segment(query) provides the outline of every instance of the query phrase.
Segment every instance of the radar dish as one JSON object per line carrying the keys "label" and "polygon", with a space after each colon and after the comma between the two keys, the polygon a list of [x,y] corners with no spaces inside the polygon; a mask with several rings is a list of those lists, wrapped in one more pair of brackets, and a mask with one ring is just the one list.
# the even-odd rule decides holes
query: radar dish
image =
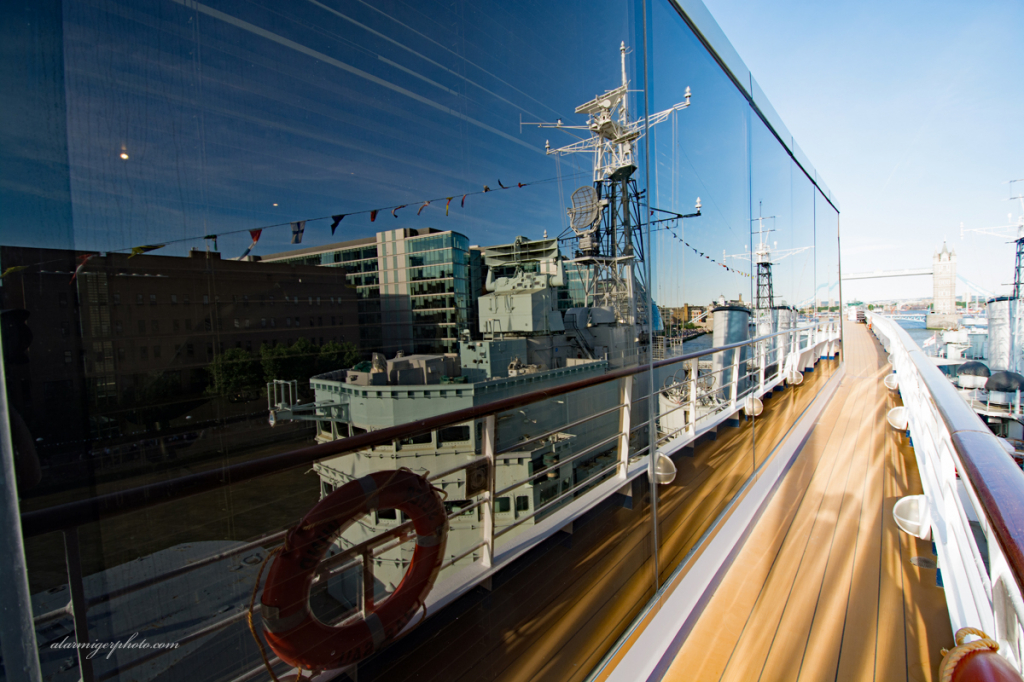
{"label": "radar dish", "polygon": [[571,195],[572,206],[569,210],[572,229],[578,233],[589,229],[598,220],[600,207],[596,191],[592,186],[581,186]]}

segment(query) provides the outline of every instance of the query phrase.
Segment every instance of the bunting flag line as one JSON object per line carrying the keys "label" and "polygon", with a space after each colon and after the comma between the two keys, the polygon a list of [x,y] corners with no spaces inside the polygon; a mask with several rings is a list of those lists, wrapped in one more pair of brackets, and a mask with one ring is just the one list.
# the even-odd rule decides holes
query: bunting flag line
{"label": "bunting flag line", "polygon": [[[300,244],[303,236],[305,223],[311,221],[331,220],[331,234],[334,235],[341,221],[348,216],[365,213],[369,213],[371,222],[375,222],[378,213],[382,210],[391,210],[393,216],[397,218],[397,211],[410,205],[405,204],[394,207],[391,206],[347,213],[309,218],[300,221],[286,222],[264,225],[259,228],[246,228],[224,232],[217,235],[203,235],[203,239],[213,240],[215,250],[219,247],[219,237],[239,234],[248,231],[253,241],[240,258],[243,258],[250,254],[259,239],[255,235],[264,229],[269,229],[290,226],[292,231],[292,244]],[[133,246],[127,249],[129,259],[174,244],[193,242],[200,237],[192,236],[157,244]],[[560,176],[533,180],[529,182],[517,182],[507,186],[498,178],[497,183],[501,190],[567,180],[566,176]],[[0,278],[19,273],[27,269],[54,261],[43,261],[22,266],[12,266],[0,272]],[[461,195],[460,206],[464,208],[466,199],[472,195],[498,191],[488,185],[482,185],[482,189]],[[412,205],[419,204],[416,216],[421,216],[423,209],[442,198],[418,200]],[[450,217],[450,205],[455,196],[445,197],[445,215]],[[574,173],[568,177],[582,177],[586,174]],[[124,253],[124,249],[114,249],[110,253]]]}
{"label": "bunting flag line", "polygon": [[263,229],[257,229],[255,230],[250,230],[249,232],[252,239],[252,243],[239,258],[241,260],[248,256],[259,240]]}
{"label": "bunting flag line", "polygon": [[5,269],[1,275],[0,273],[0,279],[6,278],[7,276],[11,275],[27,270],[30,266],[26,265],[24,266],[12,266]]}
{"label": "bunting flag line", "polygon": [[156,250],[163,248],[167,244],[159,244],[157,245],[148,245],[132,247],[128,259]]}
{"label": "bunting flag line", "polygon": [[69,284],[74,283],[74,282],[78,275],[82,270],[87,262],[98,254],[92,253],[94,254],[87,254],[81,255],[77,257],[78,265],[75,270],[70,280]]}

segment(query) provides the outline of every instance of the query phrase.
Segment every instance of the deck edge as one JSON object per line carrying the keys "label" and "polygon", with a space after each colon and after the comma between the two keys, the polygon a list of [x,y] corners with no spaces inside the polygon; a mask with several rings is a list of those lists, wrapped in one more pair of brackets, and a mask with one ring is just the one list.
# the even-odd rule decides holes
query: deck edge
{"label": "deck edge", "polygon": [[670,585],[650,622],[605,678],[609,682],[631,682],[641,679],[653,682],[661,680],[723,578],[806,442],[821,415],[834,396],[846,372],[844,361],[799,418],[785,439],[776,448],[760,476],[749,489],[691,567],[677,583]]}

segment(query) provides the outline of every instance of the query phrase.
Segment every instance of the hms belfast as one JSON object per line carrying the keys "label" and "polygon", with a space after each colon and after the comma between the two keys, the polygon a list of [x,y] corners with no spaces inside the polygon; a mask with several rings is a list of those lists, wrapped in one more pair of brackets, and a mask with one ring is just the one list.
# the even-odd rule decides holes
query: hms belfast
{"label": "hms belfast", "polygon": [[[622,84],[575,109],[589,118],[585,125],[539,124],[543,127],[589,130],[590,137],[547,154],[592,153],[594,160],[594,182],[573,192],[569,228],[561,239],[517,237],[513,243],[483,249],[487,293],[478,298],[479,341],[467,329],[461,330],[458,354],[399,354],[389,359],[376,352],[371,362],[314,376],[309,381],[316,397],[312,403],[295,404],[296,386],[282,381],[270,386],[271,424],[290,419],[316,420],[318,442],[327,442],[552,387],[644,363],[649,357],[652,335],[660,330],[660,321],[649,300],[644,273],[641,200],[635,177],[636,142],[644,135],[645,120],[631,120],[627,104],[626,47],[621,45]],[[545,401],[497,418],[495,439],[497,496],[493,508],[494,531],[505,542],[617,471],[620,427],[619,388],[612,382],[587,391],[584,398]],[[479,419],[315,463],[324,498],[340,486],[374,472],[404,468],[433,479],[438,473],[454,471],[435,480],[449,515],[465,508],[465,513],[450,518],[446,572],[479,560],[482,514],[475,498],[487,489],[487,465],[465,466],[482,454],[484,423]],[[348,549],[396,527],[407,519],[395,509],[381,510],[351,526],[338,538],[332,552]],[[373,570],[377,593],[394,591],[406,572],[414,548],[406,544],[377,556]],[[559,311],[558,291],[570,285],[570,276],[584,293],[583,306]],[[346,606],[355,604],[356,582],[334,579],[329,592]],[[685,101],[645,121],[648,127],[689,105],[689,92]],[[642,423],[648,408],[641,401],[631,407],[633,423]],[[643,448],[646,434],[639,430],[630,435],[633,446]],[[562,256],[559,242],[567,243],[572,259]],[[638,377],[637,388],[644,393],[644,377]]]}

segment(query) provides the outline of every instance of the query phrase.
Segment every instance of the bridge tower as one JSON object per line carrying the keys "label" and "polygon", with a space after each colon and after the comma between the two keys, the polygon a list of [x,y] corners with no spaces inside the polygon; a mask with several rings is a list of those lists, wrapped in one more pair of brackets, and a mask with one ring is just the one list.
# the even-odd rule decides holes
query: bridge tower
{"label": "bridge tower", "polygon": [[956,304],[955,292],[957,256],[955,250],[950,250],[944,240],[941,250],[933,254],[933,309],[926,322],[928,328],[946,328],[955,327],[959,321]]}

